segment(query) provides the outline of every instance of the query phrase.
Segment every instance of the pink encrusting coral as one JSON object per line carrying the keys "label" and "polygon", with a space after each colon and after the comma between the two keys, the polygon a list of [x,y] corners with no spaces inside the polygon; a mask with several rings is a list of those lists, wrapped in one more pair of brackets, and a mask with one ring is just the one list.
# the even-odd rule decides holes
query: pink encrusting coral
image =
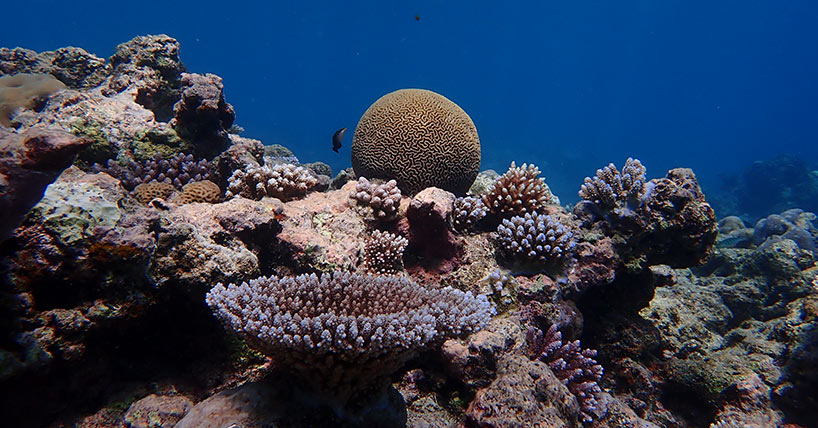
{"label": "pink encrusting coral", "polygon": [[350,397],[389,375],[421,350],[446,339],[479,330],[487,324],[494,311],[486,296],[477,296],[453,288],[427,289],[403,277],[383,277],[336,271],[331,274],[314,274],[291,277],[261,277],[241,284],[215,285],[207,295],[207,303],[221,321],[245,339],[250,346],[272,357],[279,367],[305,381],[315,393],[328,399],[333,405],[342,407]]}

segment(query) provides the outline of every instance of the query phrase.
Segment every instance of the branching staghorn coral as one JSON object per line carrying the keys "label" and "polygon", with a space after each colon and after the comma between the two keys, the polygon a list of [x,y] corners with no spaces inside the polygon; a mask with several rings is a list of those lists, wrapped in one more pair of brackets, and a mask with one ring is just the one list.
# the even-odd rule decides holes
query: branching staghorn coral
{"label": "branching staghorn coral", "polygon": [[646,170],[638,159],[628,158],[625,163],[621,173],[617,169],[613,163],[597,171],[595,177],[586,177],[578,194],[580,198],[593,202],[603,208],[613,209],[619,205],[632,201],[639,201],[644,193],[646,180],[645,176]]}
{"label": "branching staghorn coral", "polygon": [[480,198],[468,196],[466,197],[459,197],[455,199],[453,209],[449,221],[452,228],[456,231],[461,233],[469,230],[473,228],[477,222],[484,218],[487,213],[487,209]]}
{"label": "branching staghorn coral", "polygon": [[390,180],[385,183],[377,184],[372,182],[361,176],[358,180],[355,191],[350,194],[350,197],[355,200],[358,205],[370,207],[374,216],[378,219],[388,220],[396,216],[401,200],[401,192],[395,180]]}
{"label": "branching staghorn coral", "polygon": [[368,271],[374,274],[383,275],[393,275],[397,274],[403,270],[403,254],[408,242],[405,237],[388,232],[377,230],[365,240],[364,255],[364,263]]}
{"label": "branching staghorn coral", "polygon": [[260,200],[265,196],[277,198],[286,201],[298,198],[305,195],[318,184],[317,178],[311,173],[309,169],[291,164],[280,164],[272,166],[257,166],[249,165],[243,170],[235,170],[228,180],[228,188],[225,195],[226,199],[242,196],[249,199]]}
{"label": "branching staghorn coral", "polygon": [[526,213],[524,217],[515,216],[509,220],[505,220],[497,227],[498,242],[507,255],[526,261],[541,262],[545,263],[561,261],[573,252],[575,245],[574,236],[570,228],[564,225],[551,215],[540,214],[536,212]]}
{"label": "branching staghorn coral", "polygon": [[599,407],[595,395],[601,392],[598,382],[603,374],[603,369],[594,358],[597,354],[597,350],[587,349],[582,349],[579,340],[565,343],[562,339],[562,334],[554,324],[544,334],[540,329],[529,327],[526,338],[529,348],[529,357],[538,360],[545,362],[554,373],[568,388],[571,393],[577,397],[584,422],[589,422],[593,420],[592,413]]}
{"label": "branching staghorn coral", "polygon": [[158,155],[154,158],[141,162],[130,161],[127,166],[123,166],[112,160],[107,161],[107,166],[93,165],[94,172],[104,172],[120,180],[124,188],[130,191],[140,184],[156,181],[172,184],[175,188],[181,189],[186,183],[205,180],[216,180],[216,175],[212,170],[209,163],[203,159],[197,159],[191,154],[184,155],[180,153],[169,159],[165,159]]}
{"label": "branching staghorn coral", "polygon": [[482,200],[491,214],[504,218],[508,218],[539,210],[548,204],[552,203],[553,196],[544,179],[539,177],[540,171],[536,166],[525,164],[518,168],[513,161],[509,170],[497,179],[488,193],[482,195]]}
{"label": "branching staghorn coral", "polygon": [[263,277],[240,284],[215,285],[207,295],[206,301],[219,319],[246,340],[250,346],[274,359],[280,368],[293,374],[339,410],[357,393],[388,381],[388,376],[422,349],[450,338],[479,330],[487,324],[494,310],[485,296],[477,296],[451,288],[427,289],[404,277],[393,276],[383,277],[337,271],[319,276],[314,274],[291,277]]}

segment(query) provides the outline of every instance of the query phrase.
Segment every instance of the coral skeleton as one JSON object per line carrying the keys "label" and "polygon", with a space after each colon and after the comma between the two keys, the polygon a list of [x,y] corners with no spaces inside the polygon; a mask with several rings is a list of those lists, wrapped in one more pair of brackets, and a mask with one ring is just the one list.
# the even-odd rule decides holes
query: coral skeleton
{"label": "coral skeleton", "polygon": [[512,257],[527,261],[544,262],[561,261],[573,251],[575,244],[573,233],[570,228],[565,226],[550,215],[540,214],[536,212],[527,213],[522,217],[516,216],[502,222],[497,228],[498,242],[505,253]]}
{"label": "coral skeleton", "polygon": [[568,388],[571,393],[576,396],[582,410],[581,415],[585,423],[593,420],[592,413],[600,407],[596,399],[595,395],[601,392],[598,382],[603,374],[603,369],[594,358],[597,354],[597,350],[587,349],[582,349],[578,339],[571,342],[563,342],[562,335],[554,324],[544,333],[535,327],[529,327],[526,338],[529,348],[530,358],[545,362],[554,373]]}
{"label": "coral skeleton", "polygon": [[487,324],[494,310],[487,298],[451,288],[427,289],[406,278],[395,276],[387,277],[336,271],[331,274],[314,274],[291,277],[263,277],[240,284],[215,285],[207,295],[206,301],[219,319],[246,340],[250,346],[273,358],[280,367],[301,379],[318,394],[341,406],[354,394],[384,379],[421,350],[446,339],[477,331]]}
{"label": "coral skeleton", "polygon": [[401,192],[395,180],[390,180],[384,183],[378,184],[372,182],[361,176],[358,180],[355,191],[351,193],[350,197],[355,200],[358,205],[370,207],[374,216],[378,219],[383,219],[385,220],[394,218],[397,214],[401,199]]}
{"label": "coral skeleton", "polygon": [[586,177],[578,194],[580,198],[593,202],[601,207],[611,209],[629,202],[638,202],[644,196],[646,180],[645,176],[646,170],[638,159],[627,158],[621,174],[613,163],[596,171],[594,178]]}
{"label": "coral skeleton", "polygon": [[489,191],[482,196],[482,200],[490,213],[499,217],[508,218],[539,210],[552,202],[553,196],[543,178],[539,177],[541,171],[534,164],[524,164],[519,168],[512,162],[509,170],[496,180]]}
{"label": "coral skeleton", "polygon": [[380,275],[393,275],[397,274],[403,270],[403,253],[408,244],[408,240],[405,237],[388,232],[377,230],[365,240],[364,255],[364,262],[369,272]]}
{"label": "coral skeleton", "polygon": [[465,197],[459,197],[455,199],[453,209],[449,220],[453,229],[458,232],[464,232],[473,229],[476,224],[485,217],[487,213],[487,209],[480,198],[469,196]]}
{"label": "coral skeleton", "polygon": [[285,201],[304,196],[318,184],[318,180],[309,169],[291,164],[279,164],[272,166],[257,166],[249,165],[242,170],[235,170],[228,180],[228,186],[225,196],[226,200],[240,196],[258,201],[264,197],[273,197]]}

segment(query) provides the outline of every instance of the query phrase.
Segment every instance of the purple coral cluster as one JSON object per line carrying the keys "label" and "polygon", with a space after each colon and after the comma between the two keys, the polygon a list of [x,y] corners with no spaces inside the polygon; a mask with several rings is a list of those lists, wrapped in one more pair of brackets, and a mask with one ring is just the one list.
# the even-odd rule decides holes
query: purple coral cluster
{"label": "purple coral cluster", "polygon": [[215,285],[207,295],[206,301],[219,319],[239,334],[254,348],[274,358],[280,368],[292,371],[316,389],[343,403],[350,395],[378,379],[388,375],[423,348],[446,339],[479,330],[487,324],[494,310],[485,296],[477,296],[451,288],[427,289],[406,278],[393,276],[385,277],[337,271],[319,276],[314,274],[291,277],[263,277],[240,284]]}
{"label": "purple coral cluster", "polygon": [[578,193],[579,197],[585,200],[593,202],[602,207],[610,209],[614,208],[621,204],[631,201],[639,201],[644,194],[646,180],[645,176],[646,170],[638,159],[628,158],[625,163],[621,173],[613,163],[596,171],[596,176],[585,178],[584,183]]}
{"label": "purple coral cluster", "polygon": [[596,350],[582,348],[578,339],[571,342],[563,342],[562,335],[554,324],[544,333],[535,327],[529,327],[527,334],[527,341],[531,358],[545,362],[554,373],[568,388],[571,393],[576,396],[582,410],[581,414],[585,422],[589,422],[594,418],[590,415],[600,407],[595,396],[602,391],[598,384],[603,374],[603,369],[594,358],[597,354]]}
{"label": "purple coral cluster", "polygon": [[209,163],[204,159],[197,159],[191,154],[184,154],[180,153],[169,159],[165,159],[158,155],[151,159],[140,162],[130,161],[127,166],[123,166],[110,159],[105,166],[94,164],[94,172],[104,172],[118,179],[127,190],[131,191],[138,185],[155,181],[169,183],[178,189],[191,182],[206,180],[217,181]]}
{"label": "purple coral cluster", "polygon": [[401,192],[395,180],[390,180],[385,183],[377,184],[371,182],[364,177],[360,177],[356,186],[355,191],[351,193],[350,197],[356,201],[358,205],[369,206],[372,210],[374,216],[378,219],[392,219],[397,213],[401,199]]}
{"label": "purple coral cluster", "polygon": [[481,220],[486,216],[488,210],[480,198],[468,196],[466,197],[459,197],[455,199],[452,212],[449,220],[452,227],[455,231],[462,232],[470,230]]}
{"label": "purple coral cluster", "polygon": [[502,222],[497,228],[498,242],[503,250],[510,256],[528,261],[543,262],[561,261],[572,252],[575,246],[574,235],[570,228],[564,225],[558,220],[550,215],[534,212],[526,213],[524,217],[516,216]]}

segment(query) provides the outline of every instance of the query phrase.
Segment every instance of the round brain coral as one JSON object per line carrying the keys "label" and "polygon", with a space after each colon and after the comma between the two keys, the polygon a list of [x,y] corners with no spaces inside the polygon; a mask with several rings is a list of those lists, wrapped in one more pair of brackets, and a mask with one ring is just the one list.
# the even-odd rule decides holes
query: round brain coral
{"label": "round brain coral", "polygon": [[410,194],[414,194],[425,188],[434,186],[458,194],[465,194],[478,174],[480,165],[480,144],[476,128],[468,114],[454,103],[441,95],[431,91],[420,89],[402,89],[385,95],[372,104],[362,116],[355,130],[352,145],[352,165],[356,175],[371,178],[395,179],[401,189]]}

